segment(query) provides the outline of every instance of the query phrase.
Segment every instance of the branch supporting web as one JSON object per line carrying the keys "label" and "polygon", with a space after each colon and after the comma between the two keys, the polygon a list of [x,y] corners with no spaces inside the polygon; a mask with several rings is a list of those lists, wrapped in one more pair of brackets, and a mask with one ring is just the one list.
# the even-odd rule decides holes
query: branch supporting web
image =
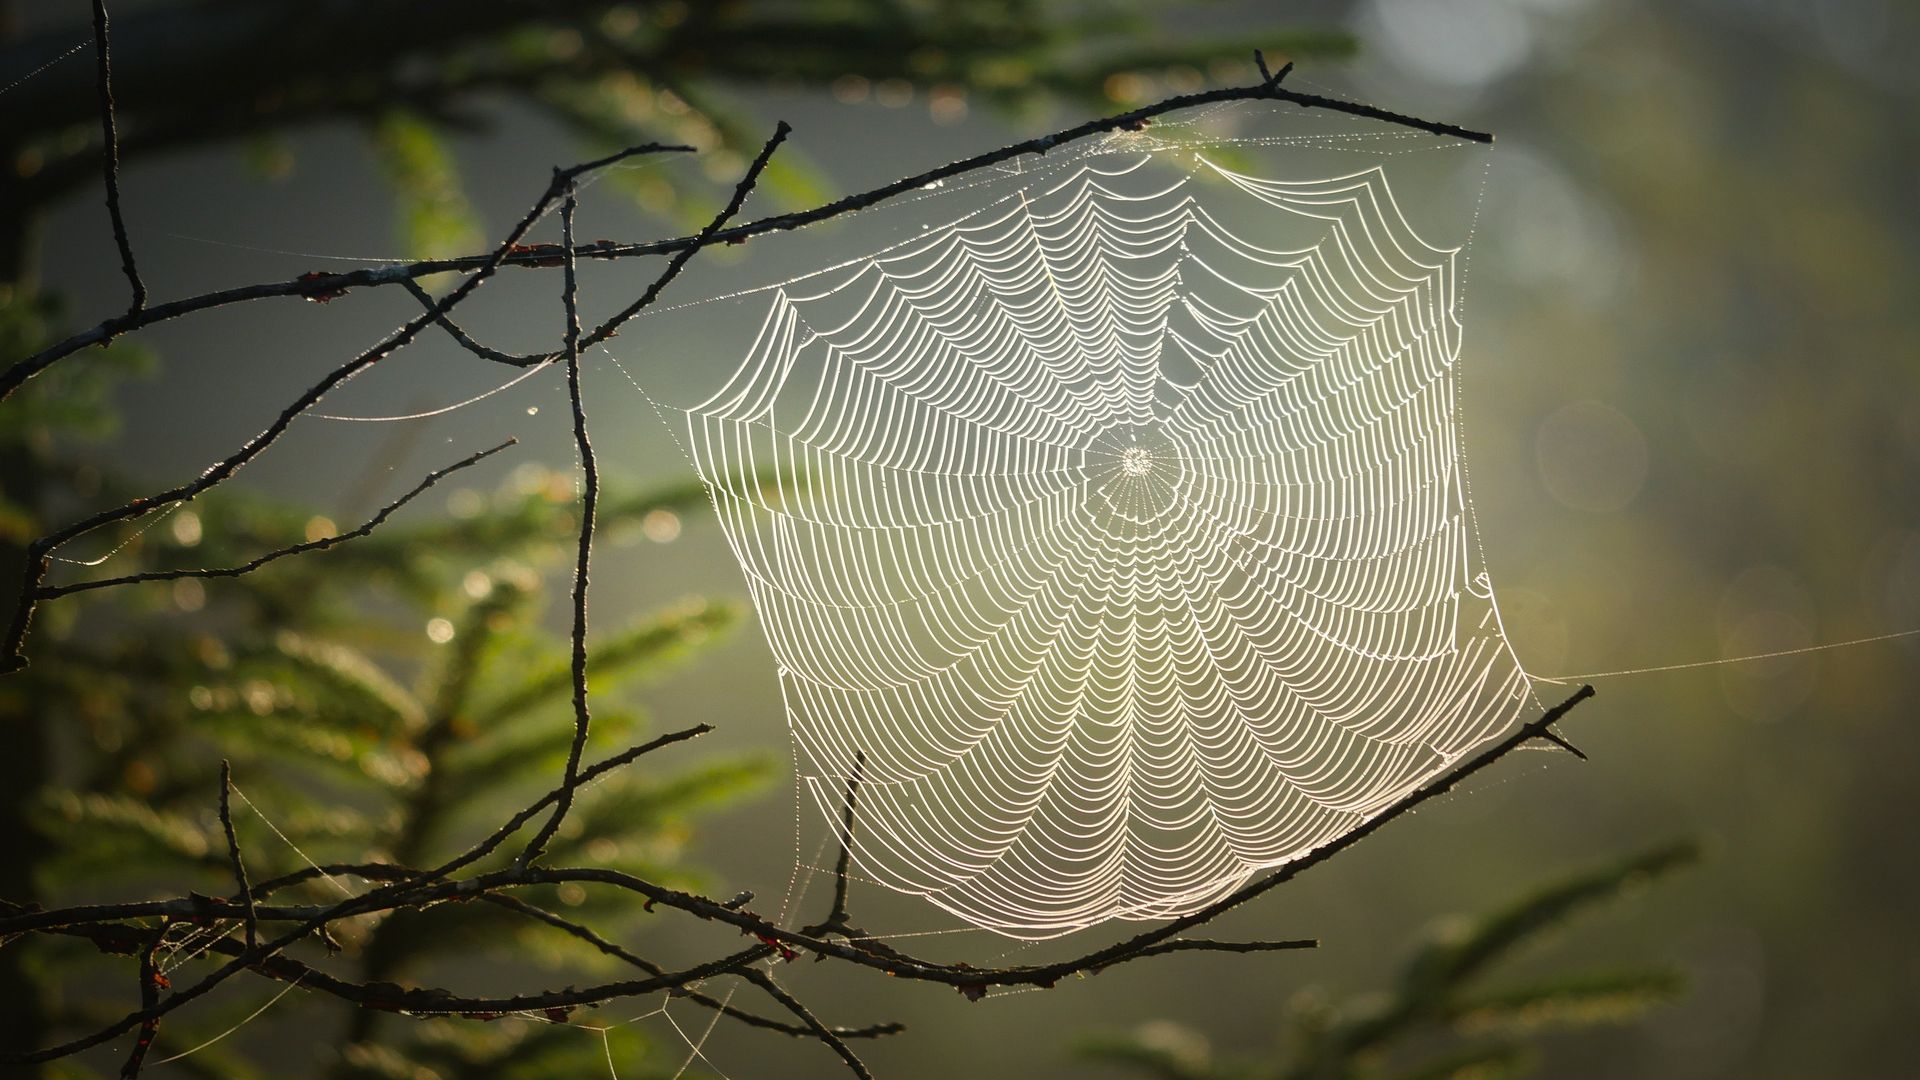
{"label": "branch supporting web", "polygon": [[748,295],[759,331],[725,386],[678,416],[775,653],[804,782],[830,818],[862,756],[857,857],[864,873],[979,925],[1020,937],[1049,937],[1114,918],[1155,919],[1188,913],[1352,828],[1538,706],[1502,632],[1472,531],[1457,424],[1460,250],[1429,246],[1408,222],[1379,162],[1307,179],[1265,179],[1229,166],[1234,149],[1120,135],[1079,160],[996,182],[1012,191],[878,254]]}

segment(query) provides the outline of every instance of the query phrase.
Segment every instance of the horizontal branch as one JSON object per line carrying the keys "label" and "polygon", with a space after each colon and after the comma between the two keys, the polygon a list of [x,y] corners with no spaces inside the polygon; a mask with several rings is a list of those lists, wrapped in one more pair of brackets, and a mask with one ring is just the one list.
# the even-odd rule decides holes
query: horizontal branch
{"label": "horizontal branch", "polygon": [[[1040,155],[1084,137],[1140,127],[1160,115],[1204,105],[1247,100],[1270,100],[1370,119],[1446,137],[1482,143],[1493,142],[1492,134],[1424,119],[1342,99],[1291,90],[1279,85],[1285,70],[1249,86],[1231,87],[1172,97],[1157,103],[1012,144],[800,212],[768,217],[718,231],[709,241],[734,244],[765,233],[793,230],[871,206],[939,181],[1027,155]],[[212,308],[273,297],[298,297],[315,300],[336,298],[351,289],[399,283],[442,273],[473,273],[490,264],[490,256],[468,256],[332,273],[311,273],[283,281],[239,287],[152,306],[108,320],[53,345],[0,373],[0,400],[58,360],[89,346],[102,345],[134,329]],[[697,234],[636,245],[600,242],[575,248],[577,258],[610,259],[667,254],[703,245]],[[553,244],[506,254],[497,266],[558,266],[560,252]],[[602,327],[581,342],[588,349],[612,335]],[[655,146],[656,151],[687,149]]]}
{"label": "horizontal branch", "polygon": [[[733,925],[762,944],[679,972],[586,987],[493,998],[461,998],[439,991],[351,990],[361,1005],[418,1012],[469,1014],[573,1007],[683,986],[688,982],[731,972],[775,954],[804,949],[904,978],[950,985],[975,998],[993,985],[1049,987],[1074,974],[1095,973],[1126,962],[1178,951],[1264,951],[1305,946],[1298,942],[1238,943],[1178,938],[1181,933],[1212,920],[1329,859],[1548,732],[1570,710],[1593,695],[1592,686],[1587,686],[1476,755],[1409,793],[1363,824],[1203,909],[1126,940],[1076,958],[1048,964],[984,968],[922,960],[897,951],[867,949],[858,941],[832,940],[786,929],[751,911],[609,869],[515,866],[460,881],[438,880],[478,858],[560,796],[558,788],[546,794],[487,839],[441,869],[334,904],[301,921],[296,929],[254,949],[243,949],[230,962],[191,987],[77,1040],[36,1051],[0,1053],[0,1061],[46,1061],[107,1041],[206,992],[232,974],[259,965],[329,921],[401,906],[419,906],[535,884],[596,883],[616,887],[701,918]],[[705,724],[640,746],[581,772],[578,783],[668,741],[678,741],[706,729]],[[85,929],[73,918],[81,909],[19,915],[22,927],[30,915],[36,929]],[[258,918],[273,918],[281,909],[260,907]]]}
{"label": "horizontal branch", "polygon": [[[1244,945],[1245,950],[1312,947],[1301,942],[1231,943],[1176,938],[1181,932],[1207,922],[1359,842],[1389,822],[1440,795],[1529,742],[1534,741],[1577,704],[1592,696],[1591,686],[1585,688],[1468,761],[1415,790],[1363,824],[1209,906],[1130,939],[1074,959],[1049,964],[998,968],[973,968],[922,961],[889,948],[883,954],[863,947],[860,941],[831,940],[824,935],[785,929],[746,909],[659,885],[619,871],[595,868],[515,867],[456,882],[445,882],[410,897],[390,896],[392,902],[430,902],[537,884],[596,883],[635,892],[649,901],[807,950],[887,971],[891,975],[962,985],[1049,985],[1057,979],[1157,953]],[[206,898],[80,907],[0,919],[0,934],[50,928],[66,918],[67,924],[163,914],[205,914]],[[673,737],[665,736],[581,772],[581,783]],[[260,908],[260,919],[312,919],[331,909]],[[502,832],[518,827],[557,797],[557,789],[517,815]]]}
{"label": "horizontal branch", "polygon": [[[91,1033],[60,1044],[30,1051],[0,1051],[0,1063],[37,1063],[61,1058],[109,1041],[152,1018],[166,1014],[207,993],[232,976],[275,956],[333,921],[403,905],[410,891],[430,884],[496,850],[502,842],[560,796],[556,788],[535,801],[478,844],[438,867],[411,879],[342,900],[272,940],[243,951],[193,985],[176,991],[149,1009],[137,1010]],[[703,724],[661,736],[602,761],[579,774],[578,783],[585,783],[600,774],[626,764],[651,751],[712,731],[711,725]],[[448,888],[446,898],[468,899],[482,891],[467,881]],[[758,955],[763,957],[772,951],[764,946]]]}
{"label": "horizontal branch", "polygon": [[1191,939],[1178,938],[1140,949],[1128,958],[1135,960],[1157,955],[1188,951],[1244,954],[1277,951],[1309,950],[1319,946],[1318,939],[1292,939],[1265,941],[1223,941],[1208,939]]}
{"label": "horizontal branch", "polygon": [[[686,998],[746,1025],[797,1037],[856,1039],[873,1038],[894,1034],[904,1030],[904,1024],[886,1023],[857,1028],[817,1028],[783,1023],[734,1006],[690,987],[679,992]],[[665,975],[664,968],[601,936],[590,928],[504,893],[488,893],[482,900],[514,911],[536,921],[541,922],[586,943],[602,953],[653,975]],[[750,968],[740,973],[751,981],[759,970]]]}

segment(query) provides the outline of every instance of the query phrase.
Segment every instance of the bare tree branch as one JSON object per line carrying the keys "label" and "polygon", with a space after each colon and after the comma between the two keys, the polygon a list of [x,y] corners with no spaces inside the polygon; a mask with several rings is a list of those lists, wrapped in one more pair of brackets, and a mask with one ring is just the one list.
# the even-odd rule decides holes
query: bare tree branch
{"label": "bare tree branch", "polygon": [[[108,1025],[54,1047],[0,1051],[0,1062],[46,1062],[139,1031],[122,1075],[135,1076],[162,1018],[243,971],[300,985],[367,1009],[483,1018],[526,1009],[566,1012],[636,995],[672,991],[737,1022],[821,1042],[859,1078],[870,1074],[847,1040],[898,1032],[898,1024],[830,1028],[763,966],[805,952],[905,979],[947,985],[976,1000],[994,986],[1050,988],[1063,978],[1178,952],[1261,953],[1314,947],[1312,940],[1228,941],[1182,936],[1318,865],[1535,739],[1571,748],[1551,727],[1593,692],[1590,686],[1401,798],[1349,832],[1246,884],[1212,905],[1080,956],[1051,963],[984,967],[928,960],[900,950],[854,926],[848,899],[863,755],[856,755],[847,783],[831,907],[821,921],[794,931],[747,908],[750,894],[725,902],[604,867],[543,867],[536,862],[567,819],[580,787],[651,752],[710,731],[706,724],[663,735],[583,768],[591,727],[587,648],[591,556],[601,486],[581,384],[582,356],[656,301],[696,253],[712,245],[805,226],[860,210],[939,181],[1101,133],[1140,127],[1167,112],[1229,100],[1273,100],[1380,120],[1447,137],[1490,142],[1489,135],[1281,87],[1293,65],[1272,72],[1257,52],[1260,83],[1182,96],[981,154],[808,210],[730,226],[790,129],[780,123],[716,217],[696,234],[644,244],[575,243],[576,182],[583,174],[641,153],[687,149],[649,144],[554,172],[544,193],[490,254],[249,286],[148,308],[120,218],[104,5],[95,1],[109,204],[135,300],[132,310],[0,372],[0,398],[65,355],[134,329],[198,311],[273,295],[328,300],[349,288],[400,283],[423,309],[378,345],[336,368],[284,408],[266,429],[193,481],[74,522],[29,544],[21,601],[0,646],[0,665],[9,671],[25,664],[22,648],[36,603],[74,592],[185,577],[239,577],[277,559],[363,537],[438,480],[498,452],[514,439],[438,470],[353,532],[280,549],[230,568],[150,572],[58,586],[44,584],[52,551],[88,533],[194,497],[229,479],[329,392],[437,324],[468,352],[519,368],[564,360],[584,487],[572,590],[570,678],[575,729],[560,782],[462,852],[427,870],[381,862],[314,867],[250,884],[232,818],[230,768],[222,762],[219,813],[236,890],[231,900],[194,894],[168,899],[39,910],[0,902],[0,934],[53,933],[80,937],[106,952],[138,955],[142,1005]],[[638,976],[597,985],[488,996],[342,979],[288,954],[342,920],[476,899],[564,933],[635,969]],[[737,929],[756,942],[675,971],[654,963],[592,929],[522,899],[518,889],[565,884],[617,889],[657,906]],[[565,339],[559,352],[516,356],[477,343],[449,314],[503,265],[561,268]],[[640,296],[586,332],[580,314],[578,259],[669,255],[666,265]],[[153,958],[174,919],[220,931],[204,948],[225,960],[192,985],[168,993]],[[365,891],[326,904],[269,903],[275,892],[332,873],[353,873],[370,884]],[[703,981],[730,974],[756,986],[798,1022],[789,1023],[735,1007],[701,989]],[[523,247],[528,231],[558,202],[562,242]],[[445,297],[436,301],[415,279],[448,270],[468,275]],[[544,814],[517,859],[478,866]]]}
{"label": "bare tree branch", "polygon": [[[432,871],[337,903],[301,921],[296,929],[253,949],[233,945],[234,958],[199,983],[84,1037],[37,1051],[0,1053],[0,1061],[47,1061],[98,1044],[152,1020],[207,991],[232,974],[278,959],[279,952],[332,920],[400,906],[422,906],[533,884],[596,883],[622,888],[661,905],[734,926],[758,938],[763,944],[679,971],[594,986],[490,998],[461,997],[442,990],[405,990],[395,987],[358,987],[335,980],[328,991],[370,1007],[429,1013],[480,1014],[594,1005],[617,998],[678,988],[720,974],[740,974],[747,965],[797,947],[908,979],[947,984],[976,999],[992,986],[1053,987],[1060,979],[1174,951],[1266,951],[1304,946],[1298,942],[1233,943],[1177,938],[1180,933],[1212,920],[1348,848],[1530,742],[1594,692],[1586,687],[1472,758],[1418,788],[1360,826],[1199,911],[1081,957],[1048,964],[995,967],[934,963],[893,950],[875,951],[856,942],[833,940],[785,929],[757,914],[615,871],[594,868],[556,869],[519,865],[456,882],[439,880],[451,870]],[[24,913],[39,931],[83,930],[83,919],[69,919],[66,912]],[[560,795],[557,787],[515,818],[502,832],[509,832]],[[595,767],[612,768],[638,757],[637,748]],[[28,928],[10,919],[0,923],[0,933]],[[447,865],[466,865],[487,842]]]}
{"label": "bare tree branch", "polygon": [[258,917],[252,889],[249,882],[232,818],[230,800],[232,787],[230,762],[224,758],[221,762],[220,781],[219,816],[227,844],[229,857],[237,888],[236,894],[244,906],[244,932],[246,946],[250,949],[257,946],[258,928]]}
{"label": "bare tree branch", "polygon": [[862,1080],[872,1080],[872,1074],[843,1038],[828,1028],[798,999],[777,984],[771,975],[757,968],[748,967],[739,972],[742,977],[762,990],[797,1017],[823,1042],[836,1053],[854,1074]]}
{"label": "bare tree branch", "polygon": [[100,119],[103,133],[102,160],[106,197],[113,235],[121,257],[122,269],[131,287],[131,300],[127,316],[137,316],[146,305],[147,291],[138,270],[121,209],[118,179],[119,151],[112,84],[108,13],[103,0],[93,0],[92,14],[97,64],[97,89],[100,102]]}
{"label": "bare tree branch", "polygon": [[[665,975],[665,969],[606,939],[591,929],[505,893],[487,893],[480,898],[486,902],[507,908],[536,921],[546,924],[585,942],[600,952],[654,975]],[[684,989],[681,994],[687,999],[750,1026],[797,1037],[820,1038],[822,1030],[839,1038],[873,1038],[897,1033],[905,1027],[897,1023],[880,1024],[854,1029],[841,1028],[819,1029],[782,1023],[730,1005],[698,990]]]}
{"label": "bare tree branch", "polygon": [[243,576],[279,559],[333,547],[370,534],[401,508],[449,475],[473,465],[516,444],[517,438],[510,439],[430,473],[413,488],[383,508],[360,526],[346,532],[273,550],[237,566],[217,568],[195,568],[148,572],[56,586],[39,586],[33,597],[40,602],[71,594],[139,583],[195,578],[230,578]]}
{"label": "bare tree branch", "polygon": [[[577,773],[590,729],[586,646],[590,558],[596,506],[599,492],[598,472],[589,439],[580,382],[580,356],[584,347],[578,310],[576,268],[572,224],[575,200],[569,176],[566,201],[562,211],[566,362],[574,435],[583,473],[582,514],[573,587],[572,670],[575,731],[554,813],[523,851],[518,861],[523,866],[535,860],[568,814],[578,780]],[[602,325],[608,337],[618,326],[654,302],[690,260],[741,209],[772,156],[791,130],[783,120],[736,186],[731,199],[698,236],[696,244],[678,252],[641,296]],[[556,184],[562,175],[556,170]]]}
{"label": "bare tree branch", "polygon": [[[1491,144],[1492,134],[1384,110],[1366,104],[1285,89],[1275,77],[1263,76],[1259,83],[1176,96],[1148,106],[1082,124],[967,158],[802,212],[772,216],[717,232],[705,241],[694,235],[642,244],[601,244],[579,247],[576,256],[608,259],[671,253],[715,242],[736,243],[761,234],[795,229],[869,207],[931,183],[1027,155],[1041,154],[1088,136],[1141,127],[1157,116],[1203,105],[1245,100],[1273,100],[1365,118],[1451,138]],[[550,266],[554,251],[511,252],[496,264],[491,256],[473,256],[333,273],[311,273],[286,281],[246,286],[183,299],[108,320],[53,345],[0,372],[0,400],[58,360],[88,346],[104,344],[131,330],[213,307],[271,297],[334,298],[353,288],[384,285],[447,272],[474,273],[493,265]],[[598,330],[583,341],[583,349],[604,341]]]}
{"label": "bare tree branch", "polygon": [[501,266],[506,257],[573,180],[581,174],[639,154],[682,148],[645,144],[568,169],[556,171],[548,187],[479,270],[428,311],[411,320],[375,346],[337,368],[302,393],[259,434],[188,483],[95,514],[28,543],[20,599],[4,637],[0,639],[0,674],[20,669],[28,662],[20,650],[31,623],[40,585],[49,568],[48,555],[63,544],[112,523],[137,517],[160,507],[187,500],[223,482],[279,439],[293,421],[335,388],[412,341],[428,325],[449,312],[468,297]]}
{"label": "bare tree branch", "polygon": [[[483,359],[524,369],[552,360],[551,354],[523,355],[506,353],[481,344],[448,317],[441,315],[435,321],[462,347]],[[425,309],[432,311],[436,305],[434,297],[412,279],[406,279],[401,282],[402,286],[422,304]]]}

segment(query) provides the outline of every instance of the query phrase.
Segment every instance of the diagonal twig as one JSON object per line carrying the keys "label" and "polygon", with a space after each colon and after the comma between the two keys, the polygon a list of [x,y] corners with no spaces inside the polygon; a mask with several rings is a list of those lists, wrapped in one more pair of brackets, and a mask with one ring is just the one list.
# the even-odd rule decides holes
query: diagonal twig
{"label": "diagonal twig", "polygon": [[33,596],[41,602],[71,594],[138,583],[175,580],[186,578],[230,578],[243,576],[279,559],[333,547],[370,534],[401,508],[449,475],[473,465],[516,444],[517,438],[510,439],[428,474],[413,488],[383,508],[361,525],[346,532],[277,549],[235,566],[214,568],[195,568],[148,572],[56,586],[40,586]]}
{"label": "diagonal twig", "polygon": [[451,311],[497,271],[514,248],[573,180],[583,173],[643,153],[682,148],[645,144],[555,173],[547,189],[486,260],[485,264],[434,306],[308,388],[281,411],[267,427],[237,450],[186,483],[94,514],[28,543],[23,562],[20,596],[11,621],[0,641],[0,674],[22,669],[27,661],[21,651],[38,599],[37,593],[50,566],[48,555],[65,543],[110,524],[138,517],[155,509],[190,499],[224,482],[279,439],[293,422],[330,392],[415,339],[424,328]]}
{"label": "diagonal twig", "polygon": [[872,1080],[872,1074],[843,1038],[825,1025],[799,999],[779,985],[768,973],[758,968],[750,967],[743,969],[739,974],[791,1012],[821,1041],[834,1051],[859,1080]]}
{"label": "diagonal twig", "polygon": [[[513,354],[494,349],[475,340],[464,329],[444,315],[439,315],[435,320],[457,343],[480,358],[515,367],[526,368],[550,361],[553,354]],[[436,300],[412,278],[401,280],[401,285],[430,312],[435,308]]]}

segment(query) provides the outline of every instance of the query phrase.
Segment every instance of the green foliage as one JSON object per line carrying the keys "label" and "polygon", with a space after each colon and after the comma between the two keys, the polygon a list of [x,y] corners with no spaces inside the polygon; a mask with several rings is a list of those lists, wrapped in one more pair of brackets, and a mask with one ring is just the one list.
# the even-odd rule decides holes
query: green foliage
{"label": "green foliage", "polygon": [[[1103,0],[1067,5],[1035,0],[945,0],[935,3],[853,0],[616,3],[605,0],[468,0],[455,10],[363,0],[340,0],[318,21],[295,5],[263,5],[254,0],[173,0],[114,16],[127,61],[119,110],[124,127],[143,136],[122,150],[131,162],[150,150],[235,138],[253,173],[279,178],[298,165],[277,134],[297,125],[339,119],[363,127],[395,188],[404,241],[413,255],[466,253],[472,220],[443,140],[447,133],[484,127],[507,101],[531,104],[580,139],[584,157],[654,140],[691,144],[705,153],[704,169],[638,167],[612,174],[646,208],[688,224],[711,213],[701,190],[711,183],[729,185],[767,135],[771,120],[733,102],[738,90],[830,89],[841,99],[925,110],[934,122],[953,123],[976,105],[1027,112],[1063,98],[1102,109],[1253,74],[1249,52],[1258,45],[1272,58],[1338,58],[1353,52],[1353,39],[1339,30],[1280,24],[1253,27],[1230,38],[1170,41],[1167,12],[1145,0]],[[4,160],[34,163],[21,185],[21,207],[38,207],[97,177],[92,100],[84,95],[55,96],[30,81],[15,91],[0,130]],[[828,194],[817,171],[791,148],[763,176],[762,189],[791,206]],[[64,47],[78,29],[61,26],[46,33]],[[217,57],[220,78],[206,79],[199,68]]]}
{"label": "green foliage", "polygon": [[481,231],[459,181],[457,162],[436,127],[417,114],[403,109],[387,111],[372,127],[372,141],[383,170],[396,193],[400,210],[400,240],[411,257],[422,259],[463,255],[477,249],[482,241]]}
{"label": "green foliage", "polygon": [[1698,859],[1693,844],[1676,842],[1549,883],[1500,910],[1477,919],[1446,924],[1414,952],[1389,991],[1336,1004],[1308,994],[1297,999],[1286,1019],[1282,1051],[1256,1061],[1214,1061],[1202,1036],[1162,1020],[1130,1033],[1101,1033],[1081,1040],[1078,1054],[1163,1080],[1491,1080],[1528,1075],[1537,1063],[1537,1049],[1527,1041],[1545,1031],[1630,1022],[1685,990],[1681,976],[1666,968],[1562,972],[1540,980],[1487,989],[1479,984],[1495,967],[1563,927],[1587,909],[1635,891],[1648,882]]}
{"label": "green foliage", "polygon": [[[369,537],[326,552],[285,560],[243,580],[153,584],[75,596],[45,606],[29,667],[0,685],[12,715],[32,715],[57,737],[59,776],[33,796],[31,824],[46,848],[33,869],[42,901],[234,891],[217,805],[221,759],[234,763],[233,818],[255,882],[317,863],[427,865],[460,850],[558,780],[573,731],[566,641],[540,620],[548,573],[568,566],[578,523],[571,482],[537,467],[521,467],[497,491],[455,491],[452,521],[413,508]],[[273,1016],[340,1031],[342,1050],[326,1071],[344,1077],[536,1077],[604,1070],[607,1051],[646,1068],[641,1034],[506,1018],[489,1025],[399,1021],[313,994],[290,994]],[[758,789],[771,771],[765,757],[722,757],[613,773],[580,792],[576,810],[549,848],[549,862],[614,868],[687,887],[707,884],[682,855],[693,815]],[[335,928],[333,970],[357,982],[440,983],[452,965],[479,958],[522,967],[599,971],[610,961],[580,940],[487,903],[352,920]],[[599,632],[589,643],[595,714],[590,760],[655,734],[634,692],[738,625],[740,606],[693,597]],[[116,556],[116,571],[228,564],[334,527],[301,510],[222,488],[154,523]],[[81,942],[37,939],[8,944],[39,975],[55,1028],[89,1028],[124,1009],[125,958],[96,956]],[[518,900],[571,916],[593,916],[604,933],[636,932],[651,921],[633,902],[567,886],[520,891]],[[696,486],[681,486],[607,495],[603,534],[614,538],[653,515],[685,513],[705,504]],[[177,1050],[219,1033],[259,1004],[264,994],[217,1000],[168,1020],[161,1048]],[[206,1075],[259,1076],[285,1068],[281,1053],[250,1062],[246,1040],[230,1040],[194,1066]],[[334,882],[319,879],[275,893],[277,904],[337,899]],[[186,944],[162,961],[196,965]],[[49,431],[72,426],[65,416],[40,421]],[[65,1075],[90,1075],[68,1061]]]}

